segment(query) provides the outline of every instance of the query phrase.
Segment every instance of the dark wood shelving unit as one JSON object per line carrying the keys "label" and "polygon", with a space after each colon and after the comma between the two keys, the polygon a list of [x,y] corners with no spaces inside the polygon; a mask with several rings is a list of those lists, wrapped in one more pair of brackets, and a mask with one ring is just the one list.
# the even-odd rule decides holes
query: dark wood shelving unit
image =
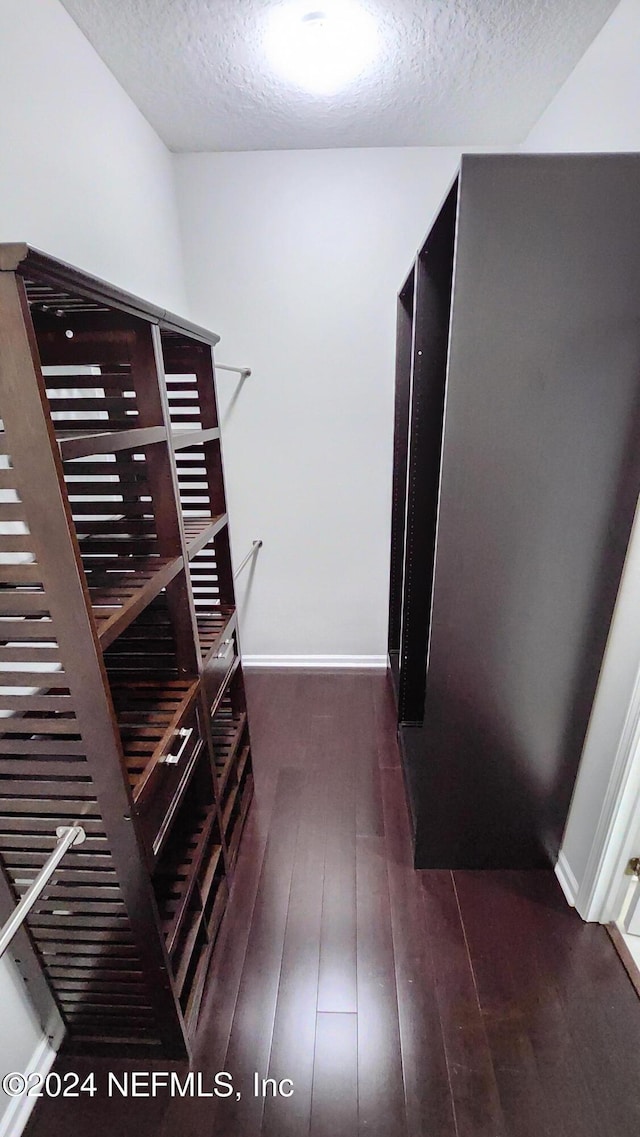
{"label": "dark wood shelving unit", "polygon": [[187,1056],[230,887],[239,840],[252,794],[250,742],[238,639],[212,351],[217,336],[22,245],[1,245],[0,258],[0,490],[0,640],[0,704],[0,914],[5,918],[55,845],[57,826],[81,823],[88,838],[67,860],[28,918],[26,975],[41,967],[68,1028],[67,1047],[85,1052]]}
{"label": "dark wood shelving unit", "polygon": [[400,290],[397,311],[396,393],[388,651],[397,704],[399,737],[413,825],[416,868],[432,869],[528,869],[553,865],[559,853],[640,489],[638,433],[640,331],[637,317],[640,253],[637,201],[640,188],[640,159],[637,154],[563,155],[464,155],[460,170]]}

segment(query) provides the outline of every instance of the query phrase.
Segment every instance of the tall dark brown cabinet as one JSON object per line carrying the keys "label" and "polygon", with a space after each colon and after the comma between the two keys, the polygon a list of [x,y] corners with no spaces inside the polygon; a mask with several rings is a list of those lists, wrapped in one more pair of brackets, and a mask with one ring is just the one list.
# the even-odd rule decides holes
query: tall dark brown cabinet
{"label": "tall dark brown cabinet", "polygon": [[389,658],[397,697],[399,732],[415,835],[415,862],[418,867],[498,868],[548,866],[558,853],[595,691],[640,486],[640,155],[477,155],[463,158],[458,176],[399,294],[389,640]]}
{"label": "tall dark brown cabinet", "polygon": [[1,245],[0,255],[0,918],[5,919],[56,844],[56,828],[78,823],[88,839],[70,850],[15,943],[17,959],[35,997],[44,977],[69,1030],[69,1045],[85,1052],[132,1052],[177,1058],[187,1056],[211,956],[223,915],[252,790],[250,744],[238,643],[212,352],[217,336],[22,245]]}

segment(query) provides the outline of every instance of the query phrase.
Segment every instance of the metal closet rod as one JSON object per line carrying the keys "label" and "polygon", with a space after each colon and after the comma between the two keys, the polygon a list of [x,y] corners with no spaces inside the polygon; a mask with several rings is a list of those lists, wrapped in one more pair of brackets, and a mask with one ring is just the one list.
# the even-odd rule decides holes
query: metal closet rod
{"label": "metal closet rod", "polygon": [[70,847],[83,843],[86,837],[85,830],[79,825],[69,827],[60,827],[55,831],[59,839],[57,844],[32,884],[19,903],[13,913],[0,932],[0,958],[2,957],[19,929],[45,888],[60,862]]}
{"label": "metal closet rod", "polygon": [[234,579],[237,579],[240,574],[251,558],[257,553],[258,549],[262,547],[263,542],[260,538],[252,542],[252,546],[234,573]]}
{"label": "metal closet rod", "polygon": [[247,367],[239,367],[215,363],[215,370],[223,370],[241,375],[242,379],[245,379],[252,374],[251,369]]}

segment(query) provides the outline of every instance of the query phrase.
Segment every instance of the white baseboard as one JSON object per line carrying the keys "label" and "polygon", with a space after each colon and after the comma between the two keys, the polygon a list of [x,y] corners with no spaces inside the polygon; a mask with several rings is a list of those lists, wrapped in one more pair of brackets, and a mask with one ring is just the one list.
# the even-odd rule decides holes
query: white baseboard
{"label": "white baseboard", "polygon": [[[32,1111],[39,1099],[35,1096],[31,1097],[22,1097],[10,1099],[7,1107],[0,1117],[0,1137],[20,1137],[26,1126]],[[19,1071],[25,1074],[39,1073],[44,1079],[49,1072],[54,1062],[65,1033],[64,1025],[60,1023],[52,1039],[43,1036],[36,1048],[25,1070]]]}
{"label": "white baseboard", "polygon": [[578,882],[562,850],[561,850],[558,856],[558,860],[555,867],[555,873],[565,896],[569,904],[573,907],[575,906],[579,888]]}
{"label": "white baseboard", "polygon": [[243,665],[249,668],[277,668],[350,669],[386,669],[388,658],[384,655],[242,655]]}

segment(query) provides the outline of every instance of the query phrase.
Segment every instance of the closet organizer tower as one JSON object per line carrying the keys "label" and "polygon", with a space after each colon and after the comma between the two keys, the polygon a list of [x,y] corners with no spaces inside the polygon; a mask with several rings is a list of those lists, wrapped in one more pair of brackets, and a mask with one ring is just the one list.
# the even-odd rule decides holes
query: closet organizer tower
{"label": "closet organizer tower", "polygon": [[389,658],[397,696],[399,732],[415,839],[415,864],[425,868],[523,868],[550,865],[557,858],[590,714],[640,487],[640,155],[468,155],[399,294],[389,640]]}
{"label": "closet organizer tower", "polygon": [[217,336],[23,245],[1,245],[0,267],[0,918],[6,919],[54,847],[57,827],[80,824],[87,840],[69,851],[15,943],[15,954],[35,995],[44,977],[68,1029],[69,1045],[85,1052],[128,1052],[179,1058],[188,1055],[210,959],[222,918],[252,791],[250,745],[239,651],[212,354]]}

